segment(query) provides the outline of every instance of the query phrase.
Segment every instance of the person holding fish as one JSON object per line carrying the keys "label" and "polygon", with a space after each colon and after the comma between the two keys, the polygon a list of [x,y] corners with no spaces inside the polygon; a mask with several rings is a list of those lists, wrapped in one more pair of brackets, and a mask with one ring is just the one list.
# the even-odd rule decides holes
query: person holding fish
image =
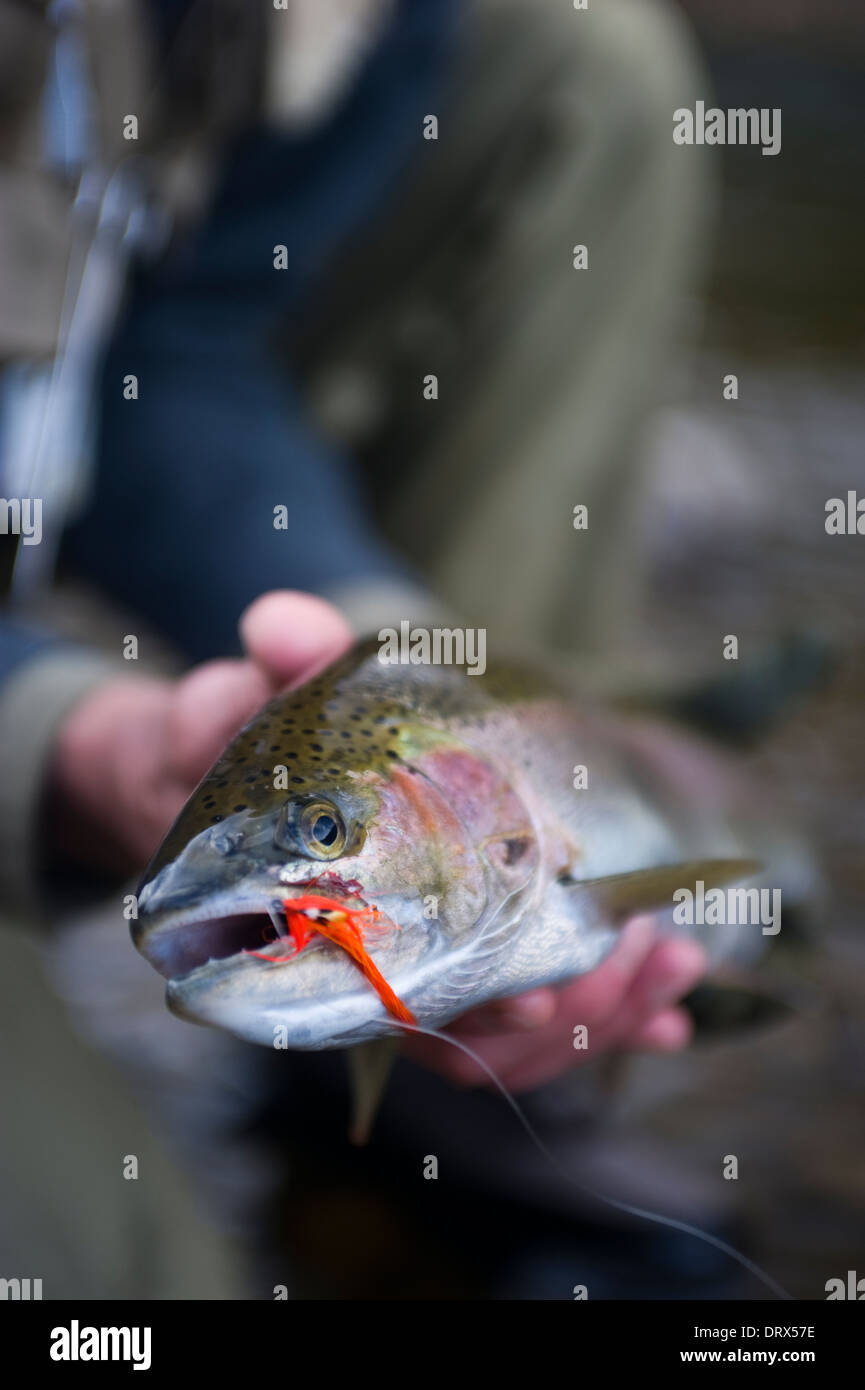
{"label": "person holding fish", "polygon": [[[261,597],[245,614],[241,624],[247,659],[206,663],[175,682],[125,677],[105,683],[79,704],[60,731],[53,776],[52,810],[62,841],[69,846],[78,837],[84,860],[140,868],[154,853],[167,828],[233,733],[281,688],[309,678],[349,647],[353,636],[340,612],[310,595],[275,593]],[[692,1025],[677,1003],[704,972],[704,952],[693,941],[658,939],[653,919],[641,914],[627,924],[617,949],[591,975],[558,989],[543,988],[478,1009],[454,1026],[513,1089],[528,1089],[609,1048],[673,1050],[688,1042]],[[477,1063],[425,1039],[410,1040],[409,1050],[459,1084],[487,1084],[488,1078]],[[591,1045],[587,1051],[575,1051],[571,1019],[590,1025]]]}
{"label": "person holding fish", "polygon": [[[225,745],[266,701],[330,665],[360,636],[401,618],[432,622],[458,612],[514,645],[595,661],[625,632],[637,571],[627,563],[638,489],[638,439],[702,244],[710,194],[699,152],[675,149],[666,126],[671,90],[679,106],[702,81],[691,38],[666,4],[615,0],[588,9],[448,0],[291,0],[268,15],[265,43],[246,4],[224,4],[222,29],[198,1],[105,7],[22,7],[0,0],[10,52],[32,55],[14,71],[22,156],[0,187],[18,218],[0,281],[2,463],[4,491],[45,498],[41,544],[20,543],[0,635],[0,896],[15,919],[53,915],[75,894],[140,873]],[[486,1087],[489,1066],[509,1089],[529,1092],[603,1052],[682,1049],[692,1028],[680,1001],[705,969],[695,942],[661,937],[653,916],[629,906],[592,970],[453,1011],[448,1028],[475,1056],[420,1035],[403,1039],[406,1053],[456,1087]],[[343,937],[329,958],[364,985],[363,1007],[381,1005],[372,919],[335,883],[305,876],[301,896],[331,903],[291,910],[291,884],[259,954],[278,953],[293,927],[303,975],[323,956],[327,928]],[[575,501],[588,504],[593,524],[577,546],[569,523]],[[289,968],[251,955],[245,966],[284,981]],[[138,633],[147,674],[117,654]],[[592,293],[573,256],[574,242],[588,244]],[[30,146],[37,125],[50,145],[37,171]],[[589,1049],[574,1048],[574,1024],[589,1027]],[[210,818],[242,814],[240,795]],[[519,843],[501,845],[503,874]]]}
{"label": "person holding fish", "polygon": [[[519,402],[520,338],[495,332],[511,348],[491,353],[493,322],[482,315],[465,343],[475,379],[474,400],[442,406],[433,452],[397,487],[387,464],[390,439],[419,424],[397,412],[385,431],[359,431],[337,399],[346,361],[377,361],[383,386],[394,364],[382,352],[382,323],[355,291],[389,276],[389,319],[430,301],[450,302],[463,279],[499,253],[493,240],[481,257],[456,250],[444,268],[456,285],[425,283],[392,264],[390,233],[415,242],[419,266],[433,202],[491,153],[481,102],[493,98],[503,117],[546,64],[563,131],[583,118],[565,103],[576,61],[587,107],[605,62],[642,76],[647,43],[656,54],[655,77],[639,90],[645,130],[662,110],[663,79],[698,81],[691,43],[662,7],[613,4],[603,13],[541,18],[518,2],[493,11],[439,0],[419,8],[364,0],[347,8],[358,25],[356,46],[340,41],[342,16],[295,6],[291,44],[274,17],[269,41],[283,77],[270,88],[271,109],[323,162],[332,146],[398,174],[411,154],[396,141],[440,104],[462,141],[421,141],[424,177],[392,216],[372,218],[385,186],[366,187],[362,204],[343,203],[330,294],[315,290],[315,333],[297,332],[294,347],[311,417],[287,413],[290,377],[279,384],[261,354],[266,303],[284,315],[302,302],[297,277],[264,265],[253,280],[243,218],[260,217],[277,242],[286,214],[274,199],[269,173],[297,156],[268,136],[241,148],[208,221],[190,227],[173,260],[155,260],[143,250],[102,378],[140,384],[142,399],[105,389],[95,485],[83,513],[60,535],[65,503],[55,491],[40,548],[18,547],[15,590],[26,601],[61,542],[63,563],[133,610],[193,658],[232,649],[236,616],[255,594],[311,569],[300,507],[288,537],[273,525],[285,457],[304,476],[303,516],[328,518],[314,539],[320,587],[358,634],[399,613],[430,617],[451,608],[477,609],[492,634],[527,648],[589,653],[599,636],[620,629],[623,566],[594,557],[595,535],[613,557],[622,552],[629,411],[609,411],[602,451],[616,468],[573,457],[559,480],[507,414]],[[15,729],[8,798],[29,815],[8,817],[5,898],[26,908],[33,889],[18,869],[32,860],[24,836],[36,810],[34,768],[46,760],[45,732],[56,729],[48,807],[68,859],[117,868],[145,857],[241,710],[247,714],[285,666],[294,677],[315,627],[286,622],[281,641],[299,644],[296,664],[283,652],[269,668],[256,642],[262,618],[245,620],[254,645],[246,665],[203,667],[171,687],[153,678],[110,680],[111,662],[49,639],[14,616],[0,627],[0,667],[6,674],[5,728]],[[609,1016],[601,1038],[667,1048],[684,1044],[688,1023],[671,1005],[695,974],[694,947],[649,944],[649,924],[636,922],[596,991]],[[650,335],[655,341],[680,297],[667,286],[680,281],[699,237],[696,224],[671,219],[667,181],[679,180],[695,211],[705,180],[699,160],[673,162],[658,142],[656,169],[644,169],[644,193],[666,230],[650,239],[660,263],[641,278],[654,294]],[[598,406],[594,384],[562,373],[569,335],[586,330],[584,316],[565,305],[555,273],[537,287],[531,311],[545,322],[546,415],[590,421]],[[570,218],[569,207],[593,208],[582,165],[550,167],[546,189],[532,187],[516,150],[500,152],[501,178],[540,209],[553,190],[562,202],[546,210],[531,257],[543,257]],[[519,1037],[520,1075],[533,1079],[580,1060],[571,1049],[551,1059],[544,1025],[555,1026],[555,999],[544,990],[500,1010],[500,1024],[531,1025],[539,1044],[531,1062]],[[578,479],[598,524],[567,556],[568,584],[556,580],[546,528]],[[156,34],[180,74],[196,25],[196,6],[157,6]],[[369,486],[385,502],[376,533],[338,451],[353,444],[362,458],[374,442],[378,461]],[[532,489],[544,512],[531,519],[510,459],[519,453],[550,473],[548,485]],[[331,60],[314,82],[298,75],[299,34],[306,23]],[[254,460],[244,459],[245,506],[232,508],[238,433],[255,420]],[[428,519],[412,546],[421,575],[388,545],[419,508]],[[622,381],[641,374],[639,340],[627,310],[629,363],[620,363]],[[369,93],[390,91],[402,102],[382,125]],[[606,148],[602,128],[583,132],[585,166]],[[221,309],[232,264],[246,277],[243,295]],[[523,555],[522,567],[490,566],[486,557],[512,545]],[[184,454],[193,439],[209,459],[206,484]],[[64,458],[70,461],[80,411],[62,424]],[[529,305],[495,295],[516,329]],[[485,481],[468,457],[496,458],[497,481]],[[83,367],[92,347],[75,345],[74,324],[66,359]],[[575,586],[582,600],[565,609],[552,591]],[[72,89],[55,93],[70,121],[76,109]],[[331,654],[330,614],[317,656]],[[400,86],[405,65],[414,65],[413,93]],[[363,273],[347,248],[357,229]],[[469,1064],[454,1057],[441,1065],[462,1076]],[[646,215],[635,194],[622,217]],[[233,545],[232,563],[222,563],[223,533]],[[418,341],[445,362],[424,329]],[[610,275],[620,286],[628,253]],[[134,32],[113,35],[132,52]],[[503,262],[497,282],[502,291],[511,269]],[[60,37],[73,54],[75,28]],[[291,217],[304,214],[295,188]],[[208,296],[207,276],[216,273],[218,290]],[[251,613],[273,613],[273,599]],[[212,518],[201,525],[199,500]],[[376,242],[359,236],[370,223]],[[446,372],[463,370],[451,355]]]}

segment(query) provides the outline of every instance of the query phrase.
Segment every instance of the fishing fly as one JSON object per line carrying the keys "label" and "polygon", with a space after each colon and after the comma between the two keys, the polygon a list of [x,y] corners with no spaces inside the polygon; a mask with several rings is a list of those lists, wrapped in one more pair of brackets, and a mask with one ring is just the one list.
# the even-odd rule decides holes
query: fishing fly
{"label": "fishing fly", "polygon": [[[411,1024],[416,1022],[414,1015],[397,996],[378,969],[364,945],[364,932],[379,925],[383,915],[374,907],[351,909],[336,899],[318,894],[307,894],[299,897],[285,898],[282,905],[294,946],[293,952],[276,956],[249,950],[248,954],[277,965],[287,964],[306,948],[316,933],[343,949],[358,966],[362,974],[373,986],[389,1013],[399,1022]],[[271,917],[280,937],[284,940],[274,913]]]}

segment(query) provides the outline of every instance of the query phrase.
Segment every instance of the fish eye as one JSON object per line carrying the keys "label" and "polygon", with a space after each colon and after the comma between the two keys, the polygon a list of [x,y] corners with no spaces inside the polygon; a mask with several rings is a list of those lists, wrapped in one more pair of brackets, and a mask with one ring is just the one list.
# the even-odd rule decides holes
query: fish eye
{"label": "fish eye", "polygon": [[338,836],[338,825],[333,817],[323,812],[315,818],[311,826],[312,838],[322,845],[328,847],[332,847]]}
{"label": "fish eye", "polygon": [[336,807],[329,803],[318,802],[304,808],[300,822],[300,831],[304,846],[309,852],[317,857],[330,858],[336,857],[344,851],[347,838],[346,828],[342,817]]}

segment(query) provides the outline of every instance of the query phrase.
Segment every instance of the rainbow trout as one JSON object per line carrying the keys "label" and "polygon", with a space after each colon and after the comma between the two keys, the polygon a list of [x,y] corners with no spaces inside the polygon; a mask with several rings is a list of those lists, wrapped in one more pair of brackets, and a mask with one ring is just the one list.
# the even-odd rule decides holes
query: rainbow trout
{"label": "rainbow trout", "polygon": [[[682,890],[696,894],[738,881],[779,890],[781,879],[771,815],[759,806],[754,789],[698,741],[667,727],[576,705],[546,680],[514,668],[492,666],[480,677],[453,667],[383,665],[375,642],[368,641],[303,687],[276,697],[237,735],[191,797],[146,872],[132,933],[137,947],[167,979],[167,1002],[174,1013],[262,1044],[301,1049],[343,1048],[401,1031],[400,1016],[436,1028],[481,1003],[590,972],[611,952],[623,919],[639,910],[670,910]],[[702,940],[713,960],[749,959],[762,953],[765,925],[672,925]]]}

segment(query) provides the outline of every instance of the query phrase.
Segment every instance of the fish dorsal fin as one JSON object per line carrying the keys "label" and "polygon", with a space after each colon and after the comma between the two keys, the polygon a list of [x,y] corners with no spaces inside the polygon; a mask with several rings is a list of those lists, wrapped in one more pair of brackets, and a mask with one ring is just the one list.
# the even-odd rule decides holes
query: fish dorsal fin
{"label": "fish dorsal fin", "polygon": [[619,924],[635,913],[674,907],[674,892],[684,889],[694,890],[697,882],[702,881],[706,890],[753,877],[761,867],[757,861],[742,859],[718,859],[690,861],[593,879],[574,880],[571,885],[575,891],[587,892],[593,898],[605,920],[613,924]]}
{"label": "fish dorsal fin", "polygon": [[352,1105],[349,1137],[352,1143],[361,1146],[367,1144],[399,1047],[399,1040],[391,1036],[362,1043],[348,1050],[346,1054],[349,1071]]}

